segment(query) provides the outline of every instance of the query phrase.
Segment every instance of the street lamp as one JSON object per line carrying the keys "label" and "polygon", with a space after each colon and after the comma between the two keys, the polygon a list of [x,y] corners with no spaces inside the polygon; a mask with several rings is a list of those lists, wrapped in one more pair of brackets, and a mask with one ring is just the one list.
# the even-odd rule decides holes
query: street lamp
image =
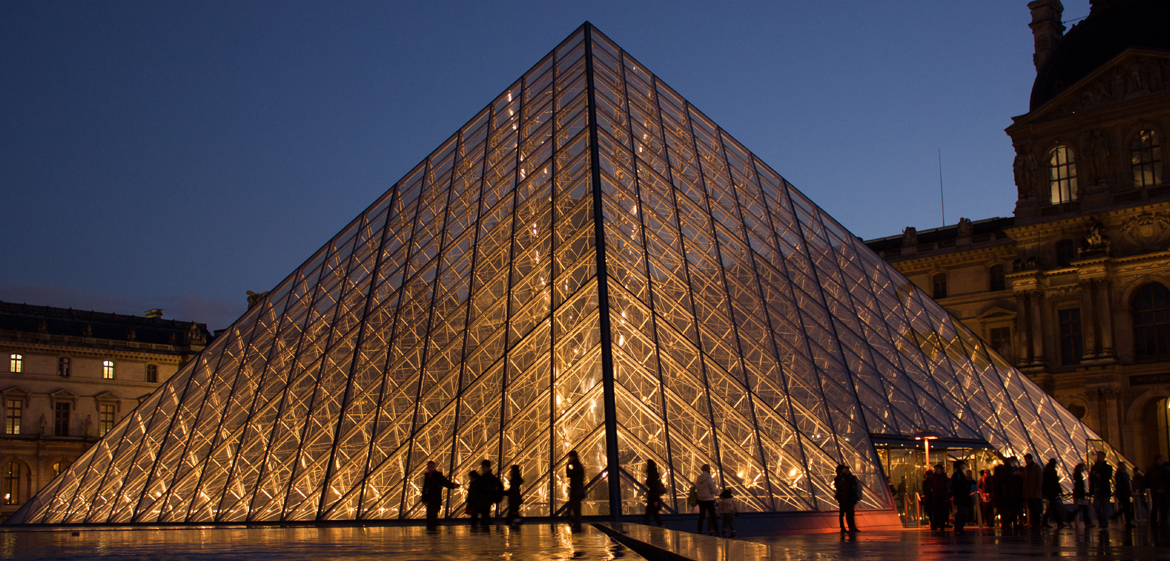
{"label": "street lamp", "polygon": [[925,451],[925,460],[927,469],[931,469],[931,466],[929,456],[929,442],[932,440],[941,438],[938,434],[931,431],[919,430],[914,433],[914,439],[920,441],[924,441]]}

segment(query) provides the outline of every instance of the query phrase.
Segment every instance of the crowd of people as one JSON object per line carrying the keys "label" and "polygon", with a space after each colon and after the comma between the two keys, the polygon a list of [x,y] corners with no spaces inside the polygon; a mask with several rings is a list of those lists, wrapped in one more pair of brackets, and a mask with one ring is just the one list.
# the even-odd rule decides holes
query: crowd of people
{"label": "crowd of people", "polygon": [[923,475],[921,506],[929,519],[932,530],[939,531],[951,528],[962,533],[974,517],[976,505],[983,525],[990,527],[998,524],[1004,530],[1063,528],[1079,520],[1086,528],[1107,527],[1116,520],[1127,528],[1135,528],[1135,508],[1155,527],[1164,524],[1170,511],[1170,467],[1159,454],[1147,473],[1137,469],[1132,477],[1124,463],[1115,467],[1107,461],[1104,452],[1098,452],[1094,463],[1087,468],[1084,463],[1076,465],[1072,477],[1072,511],[1066,509],[1061,477],[1055,457],[1042,464],[1030,454],[1025,454],[1023,464],[1014,456],[1005,459],[992,469],[981,471],[977,480],[962,460],[953,463],[953,473],[948,477],[943,464],[937,464]]}
{"label": "crowd of people", "polygon": [[[1003,530],[1061,528],[1079,521],[1087,528],[1106,527],[1119,518],[1126,528],[1135,528],[1135,509],[1155,528],[1166,523],[1170,510],[1170,465],[1159,454],[1147,472],[1136,470],[1132,477],[1124,463],[1114,467],[1100,451],[1090,468],[1078,463],[1072,475],[1072,512],[1066,510],[1061,478],[1055,457],[1042,464],[1031,454],[1025,454],[1021,464],[1015,456],[1006,458],[992,469],[981,471],[977,479],[963,460],[954,461],[949,476],[941,462],[923,474],[921,504],[933,530],[962,532],[979,517],[987,527],[998,523]],[[491,461],[483,460],[480,469],[467,474],[465,510],[474,527],[487,527],[492,521],[491,511],[507,499],[506,522],[515,526],[521,522],[523,480],[519,465],[512,465],[505,483],[493,473]],[[736,537],[735,521],[739,510],[732,488],[719,489],[709,465],[703,464],[687,496],[687,507],[699,514],[696,532],[702,534],[706,523],[708,535]],[[841,532],[858,533],[854,511],[861,498],[860,482],[847,465],[838,465],[833,482]],[[421,501],[425,504],[427,527],[437,527],[444,491],[460,487],[428,461],[421,485]],[[585,469],[575,451],[569,452],[565,466],[568,489],[564,512],[573,528],[580,529],[585,486]],[[661,515],[667,490],[654,460],[645,463],[643,523],[663,526]]]}

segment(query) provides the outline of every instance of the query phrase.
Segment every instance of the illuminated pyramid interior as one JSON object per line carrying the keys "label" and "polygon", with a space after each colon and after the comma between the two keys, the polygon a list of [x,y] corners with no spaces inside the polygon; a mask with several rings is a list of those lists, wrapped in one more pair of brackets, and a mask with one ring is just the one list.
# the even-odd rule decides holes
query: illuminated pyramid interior
{"label": "illuminated pyramid interior", "polygon": [[[588,472],[585,514],[640,513],[644,461],[653,458],[663,469],[668,512],[686,511],[685,496],[701,464],[711,464],[719,487],[733,486],[746,512],[835,510],[831,481],[838,462],[850,464],[863,482],[862,509],[894,508],[873,436],[931,431],[945,438],[984,441],[1005,454],[1027,451],[1058,458],[1065,482],[1094,434],[780,176],[589,24],[585,24],[413,169],[10,519],[10,523],[202,523],[421,518],[419,480],[429,459],[461,481],[483,459],[523,466],[526,517],[560,514],[567,498],[566,452],[577,449]],[[455,489],[444,504],[448,516],[463,513],[464,493]]]}

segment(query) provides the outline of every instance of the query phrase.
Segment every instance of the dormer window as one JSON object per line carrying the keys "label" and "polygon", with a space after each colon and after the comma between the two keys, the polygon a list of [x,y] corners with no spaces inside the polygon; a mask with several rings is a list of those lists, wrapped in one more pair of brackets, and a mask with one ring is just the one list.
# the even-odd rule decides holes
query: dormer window
{"label": "dormer window", "polygon": [[1052,204],[1064,203],[1076,200],[1077,196],[1077,190],[1076,171],[1074,155],[1068,147],[1062,145],[1056,147],[1051,153],[1049,160],[1050,198]]}
{"label": "dormer window", "polygon": [[1143,130],[1136,135],[1131,144],[1131,164],[1133,172],[1134,188],[1140,188],[1161,184],[1161,157],[1159,140],[1155,132],[1151,130]]}

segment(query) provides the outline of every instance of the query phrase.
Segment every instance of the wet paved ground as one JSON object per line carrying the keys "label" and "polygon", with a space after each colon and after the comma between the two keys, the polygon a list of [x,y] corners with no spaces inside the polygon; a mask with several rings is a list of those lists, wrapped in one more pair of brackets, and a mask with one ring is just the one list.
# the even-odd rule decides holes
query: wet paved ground
{"label": "wet paved ground", "polygon": [[[174,528],[0,530],[0,559],[211,559],[217,560],[324,559],[537,560],[600,559],[641,560],[640,556],[587,525],[582,533],[570,533],[565,525],[534,524],[515,530],[504,527],[474,532],[467,526],[444,527],[432,534],[420,527]],[[1040,558],[1170,560],[1170,531],[1154,534],[1144,526],[1131,531],[1068,530],[1004,535],[988,529],[969,530],[966,534],[938,534],[920,530],[862,532],[856,535],[822,534],[747,537],[735,541],[630,524],[620,526],[631,537],[695,561],[736,561],[750,559],[818,560],[857,559],[896,561],[907,559],[976,559],[986,561]]]}
{"label": "wet paved ground", "polygon": [[472,532],[468,526],[443,527],[431,534],[421,527],[235,528],[100,529],[0,530],[0,559],[213,559],[217,561],[242,559],[255,560],[398,559],[458,560],[557,560],[642,559],[589,526],[582,533],[571,533],[566,526],[532,525],[517,530],[501,527]]}
{"label": "wet paved ground", "polygon": [[1170,531],[1153,534],[1145,526],[1129,531],[1116,528],[1110,531],[1090,530],[1049,530],[1038,533],[1003,534],[989,529],[970,529],[964,534],[938,533],[922,530],[864,531],[855,535],[819,534],[741,537],[737,540],[722,539],[631,524],[610,526],[632,538],[696,561],[732,561],[742,559],[824,560],[847,559],[865,559],[883,561],[897,561],[907,559],[976,559],[983,561],[1049,558],[1143,560],[1170,559]]}

